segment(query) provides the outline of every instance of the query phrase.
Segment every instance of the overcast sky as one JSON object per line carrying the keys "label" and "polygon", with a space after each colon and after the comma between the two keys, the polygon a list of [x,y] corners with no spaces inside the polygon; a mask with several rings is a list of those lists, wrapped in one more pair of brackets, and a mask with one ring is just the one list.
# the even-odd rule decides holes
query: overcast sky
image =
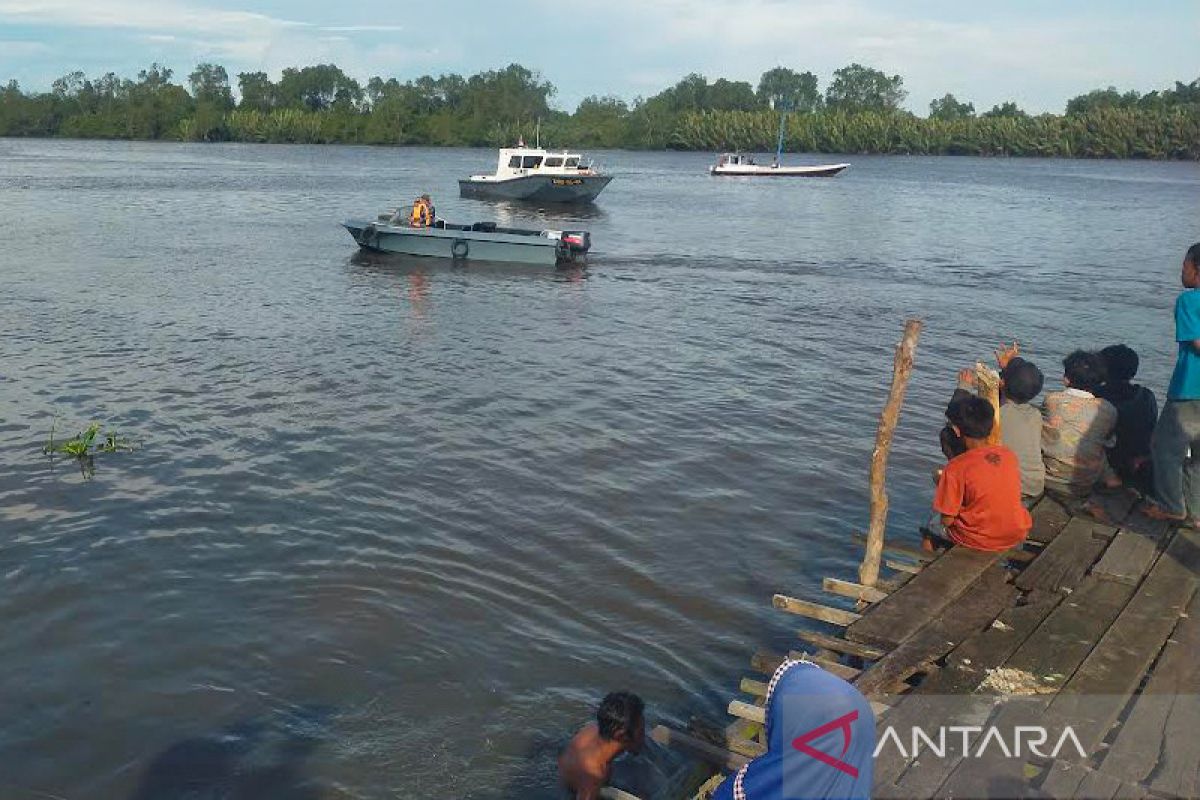
{"label": "overcast sky", "polygon": [[957,0],[737,0],[527,0],[424,3],[300,0],[277,2],[223,0],[0,0],[0,83],[16,77],[24,88],[43,90],[59,75],[78,69],[94,76],[111,70],[129,77],[156,60],[175,70],[178,82],[200,61],[225,65],[236,87],[236,72],[264,70],[276,78],[283,67],[333,62],[361,81],[375,75],[409,80],[422,74],[471,73],[517,62],[540,72],[558,88],[555,104],[569,111],[588,94],[614,94],[627,99],[654,94],[691,72],[756,82],[762,71],[777,65],[817,73],[823,91],[834,68],[856,61],[904,76],[910,109],[925,114],[930,100],[950,92],[983,110],[1010,98],[1031,112],[1061,111],[1070,96],[1108,85],[1145,91],[1200,77],[1200,0],[1004,0],[987,4]]}

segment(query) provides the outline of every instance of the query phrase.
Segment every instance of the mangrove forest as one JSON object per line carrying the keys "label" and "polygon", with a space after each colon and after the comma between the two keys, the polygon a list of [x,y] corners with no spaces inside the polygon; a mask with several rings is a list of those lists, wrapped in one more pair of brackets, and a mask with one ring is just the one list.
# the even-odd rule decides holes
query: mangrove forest
{"label": "mangrove forest", "polygon": [[364,85],[331,63],[284,70],[277,82],[263,72],[241,72],[234,82],[221,65],[204,63],[179,81],[171,69],[155,63],[132,79],[110,73],[92,78],[77,70],[54,81],[49,92],[24,91],[15,80],[0,88],[0,136],[244,142],[459,146],[498,146],[532,138],[539,124],[542,142],[550,145],[594,148],[773,151],[781,112],[791,113],[784,149],[797,152],[1117,158],[1200,160],[1200,79],[1145,93],[1100,88],[1069,100],[1062,114],[1028,114],[1011,101],[977,112],[973,103],[948,94],[932,102],[926,117],[904,109],[907,96],[902,77],[855,63],[835,71],[823,92],[815,74],[778,67],[764,73],[757,84],[692,74],[650,98],[587,97],[571,113],[551,105],[556,89],[538,73],[516,64],[466,77],[455,74],[401,79],[373,77]]}

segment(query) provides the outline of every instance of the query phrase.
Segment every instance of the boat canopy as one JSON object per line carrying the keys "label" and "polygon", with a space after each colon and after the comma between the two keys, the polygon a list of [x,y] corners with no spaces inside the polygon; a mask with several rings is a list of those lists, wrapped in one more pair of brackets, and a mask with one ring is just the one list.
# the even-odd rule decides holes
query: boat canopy
{"label": "boat canopy", "polygon": [[493,176],[471,176],[475,178],[486,177],[501,179],[540,174],[549,175],[565,175],[594,174],[591,161],[584,165],[581,154],[565,151],[550,151],[540,148],[517,147],[513,148],[500,148],[496,171]]}

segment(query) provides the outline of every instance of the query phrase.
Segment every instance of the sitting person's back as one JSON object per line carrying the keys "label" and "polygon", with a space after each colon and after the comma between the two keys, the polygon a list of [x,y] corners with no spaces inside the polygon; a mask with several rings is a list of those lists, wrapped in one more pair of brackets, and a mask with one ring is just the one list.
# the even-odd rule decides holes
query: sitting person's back
{"label": "sitting person's back", "polygon": [[1013,357],[1001,370],[1002,398],[1000,410],[1001,432],[1002,443],[1016,455],[1020,466],[1021,494],[1027,501],[1038,497],[1044,492],[1045,476],[1045,465],[1042,452],[1042,416],[1040,411],[1030,403],[1042,390],[1044,378],[1041,372],[1034,364],[1019,357]]}
{"label": "sitting person's back", "polygon": [[[1028,502],[1041,496],[1044,490],[1045,469],[1041,446],[1042,430],[1041,411],[1029,403],[1042,391],[1044,380],[1042,373],[1034,364],[1017,356],[1018,349],[1015,344],[997,351],[1000,368],[1000,441],[1016,455],[1020,466],[1022,497]],[[967,369],[959,372],[959,383],[946,410],[947,423],[941,434],[942,449],[949,460],[966,451],[959,437],[953,432],[952,423],[959,415],[958,404],[975,394],[978,373]]]}
{"label": "sitting person's back", "polygon": [[1117,411],[1109,402],[1096,396],[1105,379],[1104,363],[1097,353],[1075,351],[1064,360],[1064,391],[1047,394],[1043,406],[1042,447],[1046,471],[1046,487],[1069,495],[1086,496],[1101,480],[1111,486],[1116,479],[1109,466],[1106,451],[1117,423]]}
{"label": "sitting person's back", "polygon": [[1158,416],[1157,399],[1151,390],[1131,382],[1138,370],[1139,360],[1135,351],[1124,345],[1112,345],[1100,351],[1107,370],[1107,380],[1098,395],[1113,405],[1117,412],[1114,444],[1107,451],[1109,464],[1123,483],[1149,495],[1153,487],[1151,463],[1151,438]]}
{"label": "sitting person's back", "polygon": [[965,452],[951,459],[940,475],[933,505],[934,510],[939,514],[943,533],[949,543],[986,551],[1004,551],[1022,542],[1032,526],[1032,520],[1021,499],[1021,477],[1019,463],[1015,454],[1005,446],[988,444],[988,439],[994,425],[995,412],[991,403],[980,397],[968,397],[959,404],[952,424],[965,446]]}

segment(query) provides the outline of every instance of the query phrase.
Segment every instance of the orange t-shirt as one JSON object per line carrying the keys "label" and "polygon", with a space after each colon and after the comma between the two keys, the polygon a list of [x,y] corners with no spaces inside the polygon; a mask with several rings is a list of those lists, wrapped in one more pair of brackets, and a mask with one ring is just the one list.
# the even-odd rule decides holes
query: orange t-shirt
{"label": "orange t-shirt", "polygon": [[972,449],[950,460],[943,472],[936,491],[933,506],[938,513],[956,518],[946,530],[952,540],[963,546],[986,551],[1001,551],[1011,548],[1024,540],[1032,526],[1031,516],[1021,501],[1020,471],[1018,458],[1005,446],[997,445]]}

